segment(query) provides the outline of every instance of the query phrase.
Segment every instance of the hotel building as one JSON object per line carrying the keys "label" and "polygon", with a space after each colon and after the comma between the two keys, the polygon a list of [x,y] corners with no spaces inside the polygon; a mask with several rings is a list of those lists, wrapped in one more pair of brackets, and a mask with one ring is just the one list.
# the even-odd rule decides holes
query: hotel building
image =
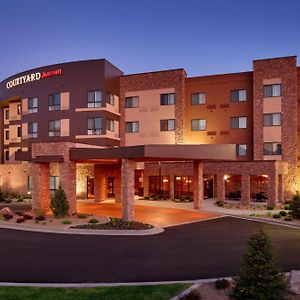
{"label": "hotel building", "polygon": [[32,193],[33,208],[49,208],[49,194],[60,186],[64,188],[72,212],[76,212],[76,198],[91,199],[99,202],[111,197],[122,204],[124,219],[134,219],[134,195],[173,198],[191,197],[195,208],[200,208],[204,198],[235,199],[246,205],[253,201],[266,201],[271,205],[288,200],[299,188],[299,111],[296,105],[300,99],[298,88],[300,73],[295,56],[253,61],[253,71],[209,76],[188,77],[184,69],[178,69],[125,75],[116,67],[104,59],[73,62],[48,66],[26,71],[3,80],[0,84],[0,189],[24,194]]}

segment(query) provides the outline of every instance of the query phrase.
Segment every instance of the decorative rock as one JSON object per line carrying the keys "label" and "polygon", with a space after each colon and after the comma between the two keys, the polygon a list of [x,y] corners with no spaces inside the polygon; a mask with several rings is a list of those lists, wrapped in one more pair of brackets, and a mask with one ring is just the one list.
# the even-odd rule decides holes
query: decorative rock
{"label": "decorative rock", "polygon": [[299,295],[300,293],[300,271],[298,270],[292,270],[289,275],[287,281],[288,291],[294,294]]}
{"label": "decorative rock", "polygon": [[13,218],[13,213],[10,208],[6,207],[4,207],[4,208],[0,210],[0,216],[4,218],[5,219],[9,219]]}

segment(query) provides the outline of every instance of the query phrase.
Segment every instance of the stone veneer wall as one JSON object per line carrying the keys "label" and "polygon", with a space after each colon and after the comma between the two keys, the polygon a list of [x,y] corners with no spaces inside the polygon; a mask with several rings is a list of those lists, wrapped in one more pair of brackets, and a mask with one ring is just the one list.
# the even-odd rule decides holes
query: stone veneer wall
{"label": "stone veneer wall", "polygon": [[76,167],[76,194],[77,198],[86,199],[87,195],[87,176],[92,177],[94,177],[94,165],[92,164],[77,164]]}
{"label": "stone veneer wall", "polygon": [[158,72],[154,72],[139,74],[124,76],[120,77],[120,130],[121,146],[125,146],[125,93],[127,92],[142,91],[156,89],[171,88],[175,88],[175,96],[176,100],[175,105],[175,118],[176,122],[175,137],[175,143],[180,144],[184,142],[184,104],[185,82],[185,77],[186,75],[184,69],[179,69],[175,70],[171,70]]}

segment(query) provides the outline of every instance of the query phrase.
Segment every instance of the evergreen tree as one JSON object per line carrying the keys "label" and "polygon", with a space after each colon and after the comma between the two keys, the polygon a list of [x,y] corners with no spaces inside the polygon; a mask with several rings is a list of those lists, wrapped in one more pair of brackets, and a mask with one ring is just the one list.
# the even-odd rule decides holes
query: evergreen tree
{"label": "evergreen tree", "polygon": [[248,242],[248,247],[243,259],[243,264],[240,273],[237,278],[235,278],[234,286],[230,293],[231,299],[256,300],[281,300],[286,299],[286,287],[284,281],[283,273],[281,273],[277,263],[277,260],[274,254],[270,240],[261,229],[259,232],[251,236]]}
{"label": "evergreen tree", "polygon": [[293,198],[293,199],[290,205],[290,212],[293,218],[298,219],[300,219],[300,196],[298,192]]}
{"label": "evergreen tree", "polygon": [[55,217],[63,217],[67,215],[68,215],[69,207],[68,200],[67,202],[66,196],[64,191],[60,186],[59,189],[54,192],[56,193],[52,196],[51,197],[50,204],[50,208],[52,211]]}

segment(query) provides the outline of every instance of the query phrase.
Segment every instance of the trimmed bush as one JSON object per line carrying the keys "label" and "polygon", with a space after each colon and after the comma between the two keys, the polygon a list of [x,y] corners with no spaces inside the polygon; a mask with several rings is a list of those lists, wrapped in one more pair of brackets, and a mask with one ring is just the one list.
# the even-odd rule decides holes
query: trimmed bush
{"label": "trimmed bush", "polygon": [[284,207],[285,210],[290,210],[290,204],[285,204]]}
{"label": "trimmed bush", "polygon": [[62,224],[67,225],[72,224],[72,221],[70,220],[64,220],[63,219]]}
{"label": "trimmed bush", "polygon": [[78,213],[77,216],[79,219],[86,219],[87,218],[87,214],[82,213]]}
{"label": "trimmed bush", "polygon": [[300,196],[298,192],[293,198],[293,199],[290,205],[290,212],[292,217],[296,219],[300,219]]}
{"label": "trimmed bush", "polygon": [[148,196],[144,196],[143,200],[144,199],[145,200],[149,200],[151,198]]}
{"label": "trimmed bush", "polygon": [[290,216],[288,216],[283,219],[286,221],[293,221],[293,218]]}
{"label": "trimmed bush", "polygon": [[36,215],[35,220],[38,221],[42,221],[46,219],[46,214],[44,210],[42,209],[35,209],[34,211],[35,217]]}
{"label": "trimmed bush", "polygon": [[278,219],[282,218],[281,217],[281,215],[279,214],[273,214],[273,218]]}
{"label": "trimmed bush", "polygon": [[268,205],[267,208],[267,210],[274,210],[274,206],[270,205]]}
{"label": "trimmed bush", "polygon": [[285,216],[287,216],[287,212],[285,211],[280,211],[279,214],[284,217]]}
{"label": "trimmed bush", "polygon": [[216,200],[216,205],[221,207],[224,206],[224,201],[222,200],[218,200],[217,202]]}
{"label": "trimmed bush", "polygon": [[218,289],[225,289],[229,287],[230,285],[229,279],[228,281],[226,278],[222,278],[224,279],[219,279],[215,281],[215,288]]}
{"label": "trimmed bush", "polygon": [[199,291],[200,290],[194,289],[189,292],[189,293],[185,295],[180,297],[179,300],[201,300],[202,298]]}
{"label": "trimmed bush", "polygon": [[261,229],[259,232],[251,236],[248,242],[248,246],[246,254],[244,255],[243,262],[240,273],[237,278],[235,278],[234,286],[230,293],[230,297],[233,299],[240,299],[242,300],[247,299],[282,300],[286,299],[287,292],[286,291],[286,286],[284,282],[284,275],[280,270],[270,241],[265,233]]}
{"label": "trimmed bush", "polygon": [[0,189],[0,202],[4,202],[5,200],[4,194]]}
{"label": "trimmed bush", "polygon": [[90,219],[89,222],[90,224],[94,224],[99,223],[99,220],[94,218]]}
{"label": "trimmed bush", "polygon": [[54,216],[57,217],[64,217],[68,215],[69,207],[68,200],[67,202],[66,196],[64,191],[60,186],[59,189],[54,192],[56,193],[52,196],[51,197],[50,204],[50,208],[52,211]]}

